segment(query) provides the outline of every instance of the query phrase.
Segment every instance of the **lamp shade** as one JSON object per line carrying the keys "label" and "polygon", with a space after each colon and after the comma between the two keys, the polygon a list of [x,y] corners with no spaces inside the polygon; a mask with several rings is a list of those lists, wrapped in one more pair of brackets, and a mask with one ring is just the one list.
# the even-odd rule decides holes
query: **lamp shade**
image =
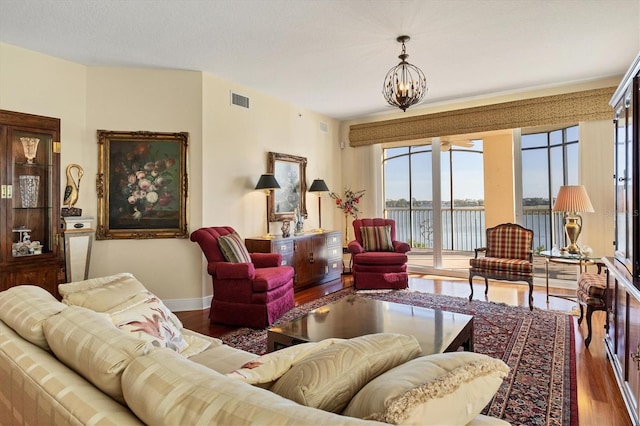
{"label": "lamp shade", "polygon": [[273,174],[262,174],[255,188],[256,189],[268,190],[275,189],[281,188]]}
{"label": "lamp shade", "polygon": [[554,204],[552,210],[558,212],[594,212],[594,209],[584,186],[580,185],[574,186],[561,186]]}
{"label": "lamp shade", "polygon": [[323,179],[315,179],[312,183],[308,191],[311,192],[327,192],[330,190],[329,189]]}

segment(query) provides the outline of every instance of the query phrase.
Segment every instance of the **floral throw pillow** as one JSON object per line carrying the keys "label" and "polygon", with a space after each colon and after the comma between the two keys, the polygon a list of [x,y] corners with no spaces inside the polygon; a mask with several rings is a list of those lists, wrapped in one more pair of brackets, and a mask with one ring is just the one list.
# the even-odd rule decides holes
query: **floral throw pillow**
{"label": "floral throw pillow", "polygon": [[228,262],[237,263],[252,263],[251,258],[240,236],[235,232],[218,238],[218,244],[224,257]]}
{"label": "floral throw pillow", "polygon": [[171,313],[161,300],[151,293],[147,292],[134,298],[128,303],[124,305],[120,305],[112,310],[107,312],[110,316],[113,323],[122,330],[130,333],[143,340],[152,342],[153,346],[166,347],[174,350],[180,352],[187,348],[188,344],[185,340],[178,326],[173,322]]}
{"label": "floral throw pillow", "polygon": [[395,251],[391,239],[391,226],[387,225],[385,226],[365,226],[361,227],[361,232],[364,251]]}

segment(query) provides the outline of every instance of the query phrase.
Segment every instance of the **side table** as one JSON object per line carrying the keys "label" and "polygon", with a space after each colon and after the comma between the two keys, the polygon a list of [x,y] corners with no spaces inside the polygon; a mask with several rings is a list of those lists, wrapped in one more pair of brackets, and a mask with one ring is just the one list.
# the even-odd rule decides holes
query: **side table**
{"label": "side table", "polygon": [[[343,258],[343,270],[342,275],[347,275],[352,273],[353,260],[353,256],[349,251],[347,246],[343,246],[342,248]],[[349,256],[348,267],[345,263],[345,256]]]}
{"label": "side table", "polygon": [[540,256],[545,257],[546,290],[546,302],[549,303],[549,297],[556,297],[574,301],[577,300],[577,296],[574,297],[570,296],[551,294],[549,292],[549,262],[562,264],[577,265],[579,268],[579,275],[587,270],[587,266],[592,265],[597,265],[599,273],[603,265],[597,261],[601,258],[598,256],[587,256],[580,254],[571,254],[567,252],[562,252],[554,250],[547,251],[541,251]]}

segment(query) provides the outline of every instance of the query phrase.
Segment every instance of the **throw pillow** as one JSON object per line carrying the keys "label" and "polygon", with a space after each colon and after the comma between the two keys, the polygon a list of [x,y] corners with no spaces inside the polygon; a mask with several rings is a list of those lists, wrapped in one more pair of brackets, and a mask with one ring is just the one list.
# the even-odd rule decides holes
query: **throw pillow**
{"label": "throw pillow", "polygon": [[62,302],[68,305],[73,305],[82,306],[98,312],[103,312],[113,308],[127,301],[136,295],[147,290],[131,273],[121,273],[113,275],[59,285],[59,292],[63,297]]}
{"label": "throw pillow", "polygon": [[82,306],[97,312],[106,312],[114,323],[118,327],[160,347],[168,347],[179,352],[185,349],[188,345],[184,340],[180,330],[184,327],[181,322],[163,303],[159,298],[149,291],[131,273],[121,273],[110,276],[95,278],[87,280],[60,285],[59,290],[63,298],[63,302],[69,305]]}
{"label": "throw pillow", "polygon": [[270,383],[279,378],[294,365],[312,354],[330,346],[343,339],[330,338],[317,342],[298,344],[266,354],[246,363],[242,367],[227,374],[228,377],[234,378],[252,384],[261,384]]}
{"label": "throw pillow", "polygon": [[394,251],[394,249],[391,238],[391,228],[390,224],[385,226],[365,226],[361,227],[361,232],[364,251]]}
{"label": "throw pillow", "polygon": [[371,334],[339,342],[309,356],[294,366],[275,382],[271,391],[300,404],[331,412],[340,413],[359,390],[372,379],[392,368],[414,358],[421,353],[421,349],[415,337],[395,334]]}
{"label": "throw pillow", "polygon": [[509,368],[503,361],[484,355],[471,352],[454,352],[419,357],[386,372],[365,385],[354,397],[344,411],[344,415],[394,424],[418,425],[467,424],[489,403],[509,372]]}
{"label": "throw pillow", "polygon": [[234,263],[251,263],[251,258],[240,236],[235,232],[218,238],[218,244],[223,255],[226,261]]}
{"label": "throw pillow", "polygon": [[48,292],[42,288],[34,285],[20,285],[8,289],[4,291],[0,292],[0,319],[23,338],[28,341],[46,350],[50,350],[42,329],[42,324],[45,320],[67,308],[68,306],[58,301]]}
{"label": "throw pillow", "polygon": [[106,314],[98,313],[88,309],[76,306],[70,306],[43,322],[43,330],[51,349],[58,359],[77,372],[114,399],[120,402],[124,402],[121,383],[121,376],[126,367],[135,358],[145,354],[152,349],[149,343],[122,332],[113,325]]}
{"label": "throw pillow", "polygon": [[179,327],[171,319],[171,313],[159,298],[146,290],[128,301],[106,312],[113,323],[122,330],[131,333],[136,337],[150,342],[156,347],[167,347],[179,352],[187,348],[188,344],[183,337]]}

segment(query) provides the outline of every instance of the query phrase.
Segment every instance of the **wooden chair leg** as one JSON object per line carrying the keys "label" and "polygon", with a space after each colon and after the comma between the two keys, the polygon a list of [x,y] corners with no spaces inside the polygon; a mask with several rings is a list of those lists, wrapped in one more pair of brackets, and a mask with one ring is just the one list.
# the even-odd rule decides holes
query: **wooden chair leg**
{"label": "wooden chair leg", "polygon": [[581,304],[579,304],[580,312],[580,316],[577,322],[579,326],[581,323],[583,319],[584,313],[583,309],[583,305]]}
{"label": "wooden chair leg", "polygon": [[594,310],[593,307],[588,305],[587,308],[586,321],[587,319],[588,334],[586,339],[585,340],[585,347],[588,348],[592,338],[592,315]]}
{"label": "wooden chair leg", "polygon": [[533,280],[529,280],[531,281],[528,281],[529,287],[529,306],[530,310],[533,310]]}
{"label": "wooden chair leg", "polygon": [[471,290],[470,296],[469,297],[469,301],[471,301],[473,297],[474,292],[473,288],[473,284],[472,279],[473,279],[473,275],[470,275],[469,278],[469,282]]}
{"label": "wooden chair leg", "polygon": [[488,280],[485,276],[484,278],[485,284],[485,297],[488,293]]}

